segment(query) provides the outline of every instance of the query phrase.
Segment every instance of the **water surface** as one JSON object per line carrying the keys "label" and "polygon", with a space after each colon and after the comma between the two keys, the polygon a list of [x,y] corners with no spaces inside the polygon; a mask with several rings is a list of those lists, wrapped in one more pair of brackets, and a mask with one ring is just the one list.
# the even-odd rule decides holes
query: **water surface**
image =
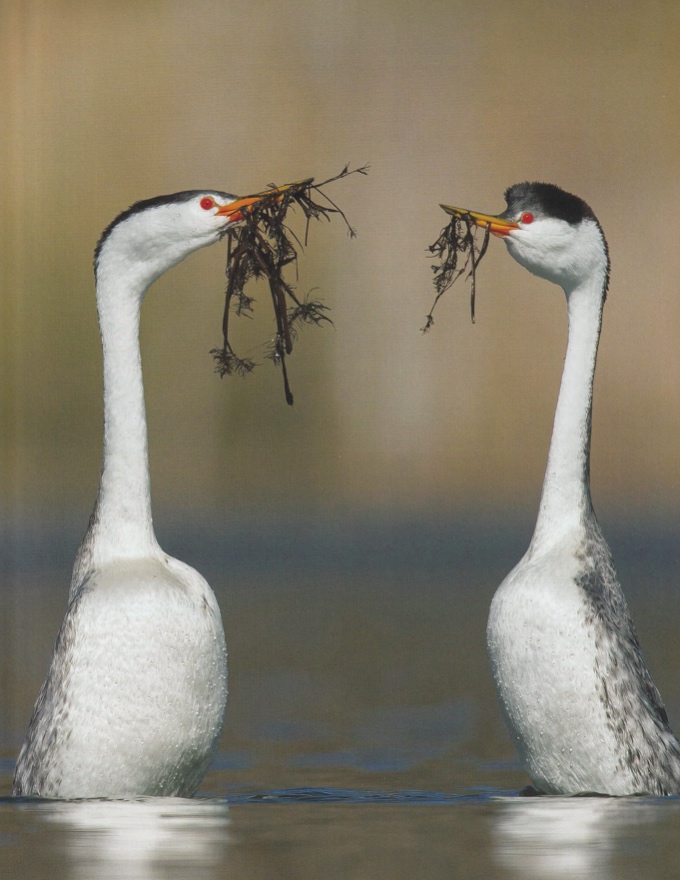
{"label": "water surface", "polygon": [[[594,878],[663,877],[680,856],[679,799],[520,798],[517,793],[527,783],[504,731],[487,667],[483,636],[489,600],[498,582],[524,549],[531,520],[519,517],[514,524],[440,515],[397,520],[327,515],[304,521],[273,517],[266,523],[241,517],[239,527],[227,534],[198,522],[160,535],[164,547],[202,569],[216,590],[225,620],[230,656],[230,692],[224,736],[213,766],[194,800],[88,801],[14,801],[9,797],[13,764],[65,605],[72,551],[80,536],[77,526],[34,523],[3,546],[6,567],[1,655],[0,876],[35,878],[209,878],[233,875],[242,878],[429,878],[437,876],[553,878],[586,876]],[[667,531],[651,535],[622,527],[609,530],[643,645],[677,726],[675,625],[680,612],[672,587],[678,575]],[[292,547],[289,538],[293,526],[306,539]]]}

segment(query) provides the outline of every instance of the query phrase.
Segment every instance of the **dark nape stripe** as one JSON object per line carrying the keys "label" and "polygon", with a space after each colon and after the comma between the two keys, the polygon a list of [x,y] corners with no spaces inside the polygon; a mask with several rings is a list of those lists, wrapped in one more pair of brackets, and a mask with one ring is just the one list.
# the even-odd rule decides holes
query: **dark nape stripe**
{"label": "dark nape stripe", "polygon": [[112,231],[118,224],[125,221],[133,215],[157,207],[168,204],[186,202],[200,195],[216,195],[222,198],[233,199],[237,197],[220,191],[205,189],[207,190],[190,190],[167,195],[158,196],[148,199],[138,201],[120,213],[104,230],[101,235],[94,252],[94,260],[95,274],[101,251]]}

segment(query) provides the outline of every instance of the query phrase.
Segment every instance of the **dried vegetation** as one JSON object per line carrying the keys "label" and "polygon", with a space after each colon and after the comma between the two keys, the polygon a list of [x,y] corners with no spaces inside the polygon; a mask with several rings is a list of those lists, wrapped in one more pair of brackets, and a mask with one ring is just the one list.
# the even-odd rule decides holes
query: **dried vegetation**
{"label": "dried vegetation", "polygon": [[[300,329],[304,326],[331,323],[327,308],[320,300],[298,296],[294,286],[286,275],[296,269],[300,251],[306,246],[311,222],[321,220],[330,221],[334,215],[339,215],[345,223],[352,238],[355,233],[343,211],[323,190],[327,186],[352,174],[368,174],[368,165],[351,171],[347,165],[339,174],[316,185],[313,178],[266,191],[254,204],[243,210],[243,222],[227,229],[228,247],[226,271],[227,281],[223,322],[223,346],[211,351],[216,361],[216,371],[222,376],[232,374],[245,376],[257,366],[251,358],[237,356],[230,338],[230,320],[232,313],[237,316],[251,316],[254,310],[255,298],[245,291],[253,279],[264,279],[269,287],[275,322],[275,333],[267,345],[265,356],[281,368],[286,402],[292,405],[293,397],[289,380],[286,359],[291,354]],[[288,225],[288,213],[297,208],[306,218],[304,234],[301,239]]]}

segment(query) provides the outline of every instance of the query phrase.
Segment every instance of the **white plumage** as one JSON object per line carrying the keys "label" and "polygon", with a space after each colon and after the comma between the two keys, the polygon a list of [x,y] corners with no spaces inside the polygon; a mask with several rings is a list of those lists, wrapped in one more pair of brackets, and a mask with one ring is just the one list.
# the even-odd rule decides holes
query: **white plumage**
{"label": "white plumage", "polygon": [[629,612],[591,503],[589,469],[593,380],[609,271],[609,259],[604,235],[591,209],[582,200],[552,185],[536,183],[515,185],[506,192],[507,210],[496,218],[480,215],[478,222],[503,238],[512,257],[530,272],[561,286],[567,298],[569,337],[537,523],[528,552],[500,586],[492,601],[487,632],[489,652],[496,686],[506,720],[525,768],[538,789],[544,792],[570,795],[590,792],[613,795],[680,793],[680,746],[669,728],[663,703],[642,656]]}
{"label": "white plumage", "polygon": [[40,692],[16,768],[13,794],[68,798],[193,795],[209,765],[221,735],[227,692],[226,648],[220,612],[211,588],[197,571],[162,552],[154,534],[151,511],[146,424],[139,343],[139,311],[147,289],[158,277],[195,250],[218,241],[229,224],[241,218],[233,195],[211,191],[192,191],[139,202],[123,213],[104,231],[95,254],[97,300],[104,359],[104,446],[102,474],[94,512],[75,561],[68,608],[58,636],[50,669]]}

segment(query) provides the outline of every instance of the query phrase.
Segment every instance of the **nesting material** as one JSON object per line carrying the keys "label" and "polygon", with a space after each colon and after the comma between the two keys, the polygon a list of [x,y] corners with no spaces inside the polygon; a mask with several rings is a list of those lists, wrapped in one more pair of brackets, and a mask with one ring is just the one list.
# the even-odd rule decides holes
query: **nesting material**
{"label": "nesting material", "polygon": [[[330,221],[334,215],[339,215],[345,223],[351,237],[356,235],[343,211],[323,190],[327,186],[352,174],[367,174],[368,166],[350,170],[347,165],[339,174],[317,185],[311,178],[253,195],[253,204],[241,209],[242,222],[227,229],[228,246],[226,270],[227,281],[223,322],[223,346],[212,350],[219,376],[235,374],[245,376],[257,366],[251,358],[237,356],[230,339],[230,319],[232,312],[237,316],[250,315],[254,312],[255,299],[245,291],[253,279],[264,279],[268,285],[275,318],[275,334],[266,346],[265,356],[281,368],[286,402],[292,406],[293,398],[285,359],[291,354],[300,329],[305,325],[332,323],[327,313],[329,309],[320,301],[309,296],[299,297],[286,274],[295,272],[300,251],[306,246],[311,221],[322,220]],[[299,208],[306,220],[304,234],[301,239],[288,224],[288,213]]]}
{"label": "nesting material", "polygon": [[457,214],[452,214],[450,223],[443,228],[437,240],[427,250],[436,257],[438,262],[432,266],[436,295],[431,309],[426,318],[426,324],[422,329],[425,333],[434,323],[433,312],[440,298],[469,267],[467,278],[471,279],[471,321],[475,323],[476,277],[476,270],[487,250],[491,229],[487,224],[480,244],[477,240],[476,234],[479,227],[469,213],[462,211]]}

